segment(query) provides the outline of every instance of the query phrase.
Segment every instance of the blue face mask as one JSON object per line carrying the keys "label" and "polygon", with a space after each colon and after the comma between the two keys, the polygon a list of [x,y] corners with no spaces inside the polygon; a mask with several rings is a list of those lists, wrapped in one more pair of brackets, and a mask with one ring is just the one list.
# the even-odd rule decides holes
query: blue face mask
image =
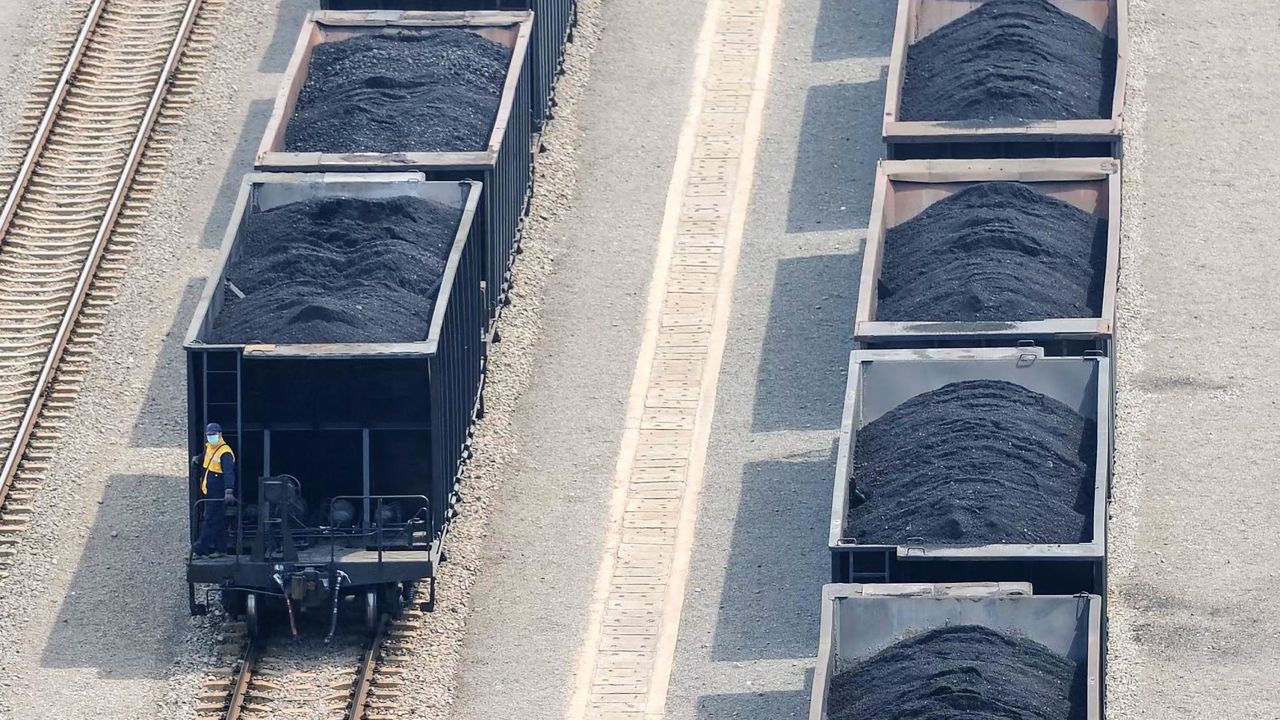
{"label": "blue face mask", "polygon": [[207,443],[216,445],[219,439],[219,435],[215,434],[211,434],[206,436]]}

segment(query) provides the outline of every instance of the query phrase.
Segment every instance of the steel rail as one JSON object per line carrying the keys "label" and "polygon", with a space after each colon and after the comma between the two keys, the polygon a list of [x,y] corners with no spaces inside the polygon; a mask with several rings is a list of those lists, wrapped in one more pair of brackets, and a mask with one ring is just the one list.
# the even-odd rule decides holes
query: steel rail
{"label": "steel rail", "polygon": [[[350,689],[350,694],[343,715],[344,720],[362,720],[366,714],[380,653],[392,622],[391,614],[383,613],[379,617],[376,629],[363,650]],[[235,677],[227,688],[227,700],[225,709],[221,711],[221,720],[240,720],[248,709],[250,715],[255,714],[255,709],[246,707],[247,700],[254,687],[254,679],[266,642],[261,638],[249,638],[235,670]]]}
{"label": "steel rail", "polygon": [[104,8],[107,0],[93,0],[67,61],[44,111],[35,135],[25,154],[18,174],[12,183],[8,197],[0,213],[0,242],[6,237],[24,190],[34,171],[37,159],[53,129],[54,121],[62,106],[70,86],[72,78],[79,67]]}
{"label": "steel rail", "polygon": [[[188,0],[185,12],[162,68],[104,215],[99,225],[58,328],[0,472],[0,505],[4,502],[36,424],[48,389],[70,338],[79,314],[142,157],[148,139],[158,117],[172,76],[175,71],[204,0]],[[79,38],[42,122],[42,130],[28,152],[14,187],[15,191],[24,188],[40,156],[37,145],[43,146],[68,87],[101,14],[105,0],[95,0],[94,9]],[[22,192],[13,192],[6,203],[6,219],[0,227],[0,247],[12,217],[11,205],[15,207]]]}
{"label": "steel rail", "polygon": [[370,689],[372,689],[378,656],[386,636],[391,620],[390,614],[383,613],[380,617],[377,628],[363,656],[352,690],[352,695],[345,714],[345,720],[360,720],[364,717]]}
{"label": "steel rail", "polygon": [[240,663],[236,679],[231,689],[227,709],[224,715],[224,720],[239,720],[259,655],[259,643],[250,637]]}

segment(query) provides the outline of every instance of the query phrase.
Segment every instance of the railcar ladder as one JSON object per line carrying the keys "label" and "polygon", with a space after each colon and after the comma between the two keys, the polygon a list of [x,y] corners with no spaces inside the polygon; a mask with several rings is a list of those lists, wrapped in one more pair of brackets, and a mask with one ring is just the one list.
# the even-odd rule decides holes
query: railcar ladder
{"label": "railcar ladder", "polygon": [[238,350],[228,351],[210,351],[205,353],[202,377],[203,387],[202,426],[213,421],[222,425],[224,435],[232,449],[238,451],[241,445],[241,356]]}
{"label": "railcar ladder", "polygon": [[[837,553],[832,555],[833,572],[832,576],[834,582],[867,584],[878,583],[888,583],[891,574],[889,553],[861,555],[855,553]],[[869,562],[874,557],[880,562]]]}

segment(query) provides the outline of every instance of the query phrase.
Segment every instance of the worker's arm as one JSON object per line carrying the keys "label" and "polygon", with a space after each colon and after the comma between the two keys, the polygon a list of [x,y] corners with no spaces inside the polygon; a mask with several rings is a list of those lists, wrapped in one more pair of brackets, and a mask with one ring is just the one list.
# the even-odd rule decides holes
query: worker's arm
{"label": "worker's arm", "polygon": [[225,492],[234,492],[236,484],[236,470],[235,461],[231,453],[224,453],[221,458],[221,462]]}

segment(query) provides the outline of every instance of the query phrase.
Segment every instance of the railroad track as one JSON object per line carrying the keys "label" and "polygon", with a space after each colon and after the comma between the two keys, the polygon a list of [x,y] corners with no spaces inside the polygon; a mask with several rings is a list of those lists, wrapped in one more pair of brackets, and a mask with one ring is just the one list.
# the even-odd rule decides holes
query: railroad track
{"label": "railroad track", "polygon": [[360,633],[337,636],[332,644],[322,645],[315,636],[298,641],[247,638],[243,623],[228,623],[222,628],[226,640],[221,651],[228,667],[213,672],[205,681],[196,710],[198,719],[251,720],[284,717],[304,717],[337,720],[382,720],[396,716],[399,706],[394,699],[400,695],[399,677],[411,656],[405,641],[416,629],[423,615],[419,610],[405,610],[398,619],[383,614],[373,638]]}
{"label": "railroad track", "polygon": [[44,475],[87,371],[94,340],[98,336],[164,168],[170,141],[196,86],[225,0],[80,0],[75,6],[84,22],[57,37],[12,141],[0,162],[0,191],[5,193],[0,214],[0,578],[31,513],[33,495]]}

